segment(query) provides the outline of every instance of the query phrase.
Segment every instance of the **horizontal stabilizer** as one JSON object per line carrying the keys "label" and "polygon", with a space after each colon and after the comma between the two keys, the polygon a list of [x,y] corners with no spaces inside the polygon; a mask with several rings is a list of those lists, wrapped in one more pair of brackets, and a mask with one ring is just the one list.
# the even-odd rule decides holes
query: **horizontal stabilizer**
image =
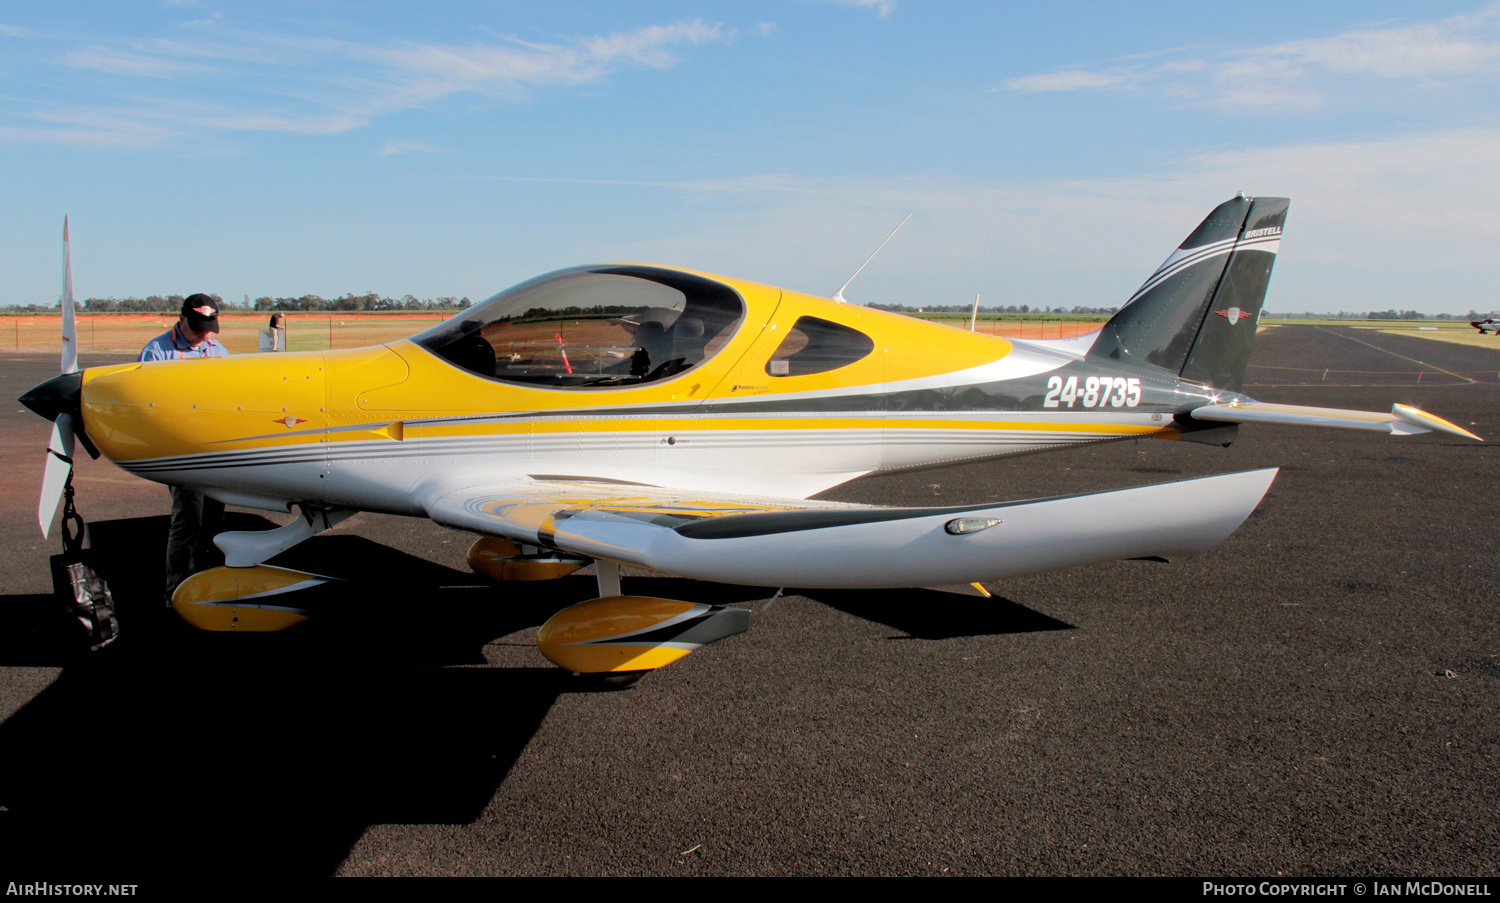
{"label": "horizontal stabilizer", "polygon": [[1369,412],[1330,408],[1255,402],[1204,406],[1191,411],[1190,416],[1196,420],[1236,423],[1264,423],[1298,426],[1309,426],[1381,432],[1397,435],[1409,435],[1434,431],[1444,432],[1481,441],[1481,437],[1448,421],[1410,406],[1394,404],[1390,413]]}

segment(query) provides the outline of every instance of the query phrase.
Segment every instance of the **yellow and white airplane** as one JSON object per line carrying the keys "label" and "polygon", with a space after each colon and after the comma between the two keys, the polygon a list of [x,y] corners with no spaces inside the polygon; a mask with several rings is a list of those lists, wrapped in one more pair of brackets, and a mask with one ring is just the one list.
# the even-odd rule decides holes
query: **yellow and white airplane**
{"label": "yellow and white airplane", "polygon": [[1044,500],[939,508],[883,508],[810,500],[816,493],[862,476],[1129,437],[1159,437],[1228,445],[1240,423],[1304,424],[1406,434],[1437,430],[1478,439],[1456,425],[1400,404],[1387,414],[1257,403],[1240,391],[1289,201],[1240,196],[1219,205],[1099,332],[1066,341],[1008,340],[740,280],[661,266],[616,263],[561,270],[515,286],[410,339],[358,350],[294,353],[78,369],[65,350],[63,374],[29,391],[22,401],[55,423],[38,519],[46,533],[67,480],[74,437],[144,479],[194,488],[231,505],[302,514],[278,530],[219,534],[227,565],[193,576],[173,597],[178,614],[203,629],[277,630],[305,617],[296,592],[326,578],[264,564],[275,555],[361,510],[422,517],[482,536],[468,557],[475,570],[502,580],[547,579],[596,563],[600,598],[565,609],[546,623],[537,642],[553,662],[580,673],[642,673],[748,627],[748,611],[621,594],[620,564],[716,582],[795,587],[954,587],[1096,561],[1201,554],[1229,535],[1256,507],[1277,473],[1272,469]]}

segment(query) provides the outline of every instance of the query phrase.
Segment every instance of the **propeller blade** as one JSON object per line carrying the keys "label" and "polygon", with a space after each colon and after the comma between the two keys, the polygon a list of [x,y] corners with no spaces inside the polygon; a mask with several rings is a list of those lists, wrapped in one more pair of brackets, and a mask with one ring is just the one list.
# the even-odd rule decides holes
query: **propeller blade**
{"label": "propeller blade", "polygon": [[73,420],[71,415],[62,412],[53,423],[44,471],[37,518],[45,539],[49,536],[51,523],[61,502],[72,468],[72,458],[74,443]]}
{"label": "propeller blade", "polygon": [[61,304],[62,314],[61,362],[61,372],[65,374],[78,371],[76,329],[71,269],[68,220],[65,215],[64,232],[64,261],[63,292]]}

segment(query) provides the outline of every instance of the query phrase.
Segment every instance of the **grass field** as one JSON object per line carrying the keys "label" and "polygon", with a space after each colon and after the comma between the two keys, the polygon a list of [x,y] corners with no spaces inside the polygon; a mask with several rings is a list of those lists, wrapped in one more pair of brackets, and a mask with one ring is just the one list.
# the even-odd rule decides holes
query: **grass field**
{"label": "grass field", "polygon": [[1335,318],[1281,318],[1265,317],[1262,326],[1279,325],[1314,325],[1343,326],[1376,331],[1389,334],[1410,336],[1463,345],[1500,350],[1500,335],[1482,335],[1466,321],[1458,320],[1355,320]]}
{"label": "grass field", "polygon": [[[289,351],[359,348],[411,336],[451,316],[440,312],[391,312],[387,313],[293,313],[286,316]],[[177,317],[167,314],[80,314],[77,323],[81,351],[127,353],[139,351],[147,342],[171,328]],[[1266,318],[1261,327],[1287,324],[1345,326],[1500,350],[1500,337],[1480,334],[1465,321],[1358,320],[1331,318]],[[1098,329],[1103,321],[1097,316],[1030,314],[980,315],[976,331],[1009,338],[1040,339],[1070,338]],[[58,314],[14,314],[0,316],[0,349],[26,353],[57,353],[61,326]],[[259,351],[259,332],[268,325],[268,314],[222,314],[220,339],[234,355]],[[943,313],[909,315],[967,330],[968,315]]]}
{"label": "grass field", "polygon": [[[290,351],[341,349],[363,347],[409,337],[451,316],[440,312],[393,312],[389,313],[292,313],[284,319]],[[138,352],[147,342],[171,328],[177,317],[169,314],[80,314],[77,321],[80,351],[120,353]],[[1076,318],[1009,315],[980,317],[977,331],[1002,337],[1037,339],[1066,338],[1091,332],[1102,324],[1097,317]],[[60,339],[60,317],[56,314],[15,314],[0,317],[0,349],[24,353],[57,353]],[[234,355],[259,351],[259,332],[268,325],[268,314],[221,314],[219,339]],[[967,330],[968,317],[955,315],[917,316]]]}
{"label": "grass field", "polygon": [[[288,314],[285,320],[289,350],[294,351],[356,348],[411,336],[447,318],[447,313],[400,313]],[[79,314],[78,319],[79,351],[123,353],[138,352],[147,342],[171,328],[178,318],[170,314]],[[53,314],[27,314],[0,317],[0,348],[20,352],[56,353],[60,347],[60,316]],[[221,331],[218,337],[234,355],[259,351],[259,332],[269,324],[267,314],[224,314],[220,316]]]}

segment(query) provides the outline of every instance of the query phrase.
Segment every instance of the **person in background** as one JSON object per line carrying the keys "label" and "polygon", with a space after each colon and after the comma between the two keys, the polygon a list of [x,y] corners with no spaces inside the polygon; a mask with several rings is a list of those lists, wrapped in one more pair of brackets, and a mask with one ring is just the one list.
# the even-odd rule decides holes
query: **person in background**
{"label": "person in background", "polygon": [[[165,594],[167,607],[178,585],[193,574],[210,566],[215,556],[211,541],[222,523],[225,505],[197,491],[177,486],[169,486],[172,500],[172,513],[166,551]],[[217,302],[209,296],[199,293],[184,299],[179,320],[171,330],[147,343],[138,358],[142,362],[227,357],[230,352],[213,336],[219,332]]]}
{"label": "person in background", "polygon": [[284,313],[276,312],[271,315],[269,326],[271,337],[271,351],[287,351]]}

